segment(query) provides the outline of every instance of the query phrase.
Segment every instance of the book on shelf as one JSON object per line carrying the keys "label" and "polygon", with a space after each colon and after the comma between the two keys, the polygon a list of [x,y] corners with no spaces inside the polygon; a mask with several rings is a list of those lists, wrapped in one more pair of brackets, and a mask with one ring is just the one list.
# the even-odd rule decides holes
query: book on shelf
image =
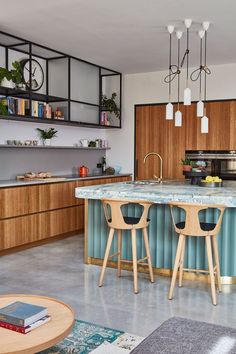
{"label": "book on shelf", "polygon": [[13,324],[18,326],[25,327],[29,325],[47,315],[47,308],[18,301],[13,303],[12,303],[0,309],[0,321],[10,323],[8,324]]}
{"label": "book on shelf", "polygon": [[6,322],[0,321],[0,327],[14,331],[19,333],[26,334],[39,327],[45,324],[51,320],[51,316],[49,315],[47,315],[25,327],[20,326]]}

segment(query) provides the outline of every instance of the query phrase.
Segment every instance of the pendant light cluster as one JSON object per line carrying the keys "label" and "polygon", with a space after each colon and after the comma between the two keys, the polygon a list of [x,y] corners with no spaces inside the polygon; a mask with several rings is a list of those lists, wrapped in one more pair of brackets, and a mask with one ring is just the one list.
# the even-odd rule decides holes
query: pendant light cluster
{"label": "pendant light cluster", "polygon": [[[187,18],[184,22],[186,29],[186,49],[182,59],[180,62],[180,57],[181,39],[183,35],[183,32],[178,30],[175,32],[177,39],[177,65],[172,64],[172,36],[175,30],[175,26],[171,25],[167,27],[169,34],[169,72],[163,81],[168,84],[169,90],[169,101],[166,107],[166,119],[171,120],[175,119],[175,127],[182,127],[182,113],[180,110],[180,79],[181,71],[186,60],[186,85],[184,91],[184,105],[189,106],[191,105],[191,90],[189,86],[189,79],[192,81],[199,81],[199,100],[197,104],[197,117],[201,117],[201,133],[208,133],[208,118],[206,115],[206,107],[204,107],[204,102],[206,102],[206,91],[207,75],[211,74],[210,70],[207,66],[207,32],[211,23],[207,21],[202,23],[202,29],[198,33],[200,40],[200,55],[199,68],[193,71],[189,77],[189,31],[192,24],[192,20]],[[171,84],[177,76],[177,110],[174,115],[173,104],[171,103],[172,95]],[[202,88],[203,74],[204,76],[204,97],[202,97]],[[204,65],[203,62],[203,39],[204,41]]]}

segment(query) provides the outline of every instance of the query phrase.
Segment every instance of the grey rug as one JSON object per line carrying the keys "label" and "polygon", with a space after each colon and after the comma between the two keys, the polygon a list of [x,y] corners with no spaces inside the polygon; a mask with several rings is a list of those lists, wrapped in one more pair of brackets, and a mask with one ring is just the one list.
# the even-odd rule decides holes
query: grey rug
{"label": "grey rug", "polygon": [[174,317],[165,322],[150,335],[141,342],[137,347],[132,350],[130,354],[206,354],[236,354],[236,331],[235,329],[187,319]]}

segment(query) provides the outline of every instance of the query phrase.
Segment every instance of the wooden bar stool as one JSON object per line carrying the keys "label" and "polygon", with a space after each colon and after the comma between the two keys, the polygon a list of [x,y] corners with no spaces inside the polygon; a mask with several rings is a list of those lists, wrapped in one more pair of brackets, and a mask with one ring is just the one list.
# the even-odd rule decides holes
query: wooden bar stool
{"label": "wooden bar stool", "polygon": [[[121,275],[121,262],[128,263],[133,262],[134,292],[137,293],[138,291],[137,264],[148,265],[149,269],[150,279],[152,283],[154,282],[149,245],[148,237],[147,228],[149,224],[148,213],[150,207],[153,203],[145,202],[131,202],[127,201],[107,200],[102,200],[106,219],[108,225],[110,229],[101,273],[99,283],[99,287],[103,286],[104,277],[105,271],[107,264],[108,259],[118,255],[118,260],[117,264],[118,268],[118,277],[122,276]],[[132,250],[132,261],[121,259],[122,253],[122,230],[131,230]],[[142,229],[146,253],[146,257],[141,259],[137,260],[136,235],[136,229]],[[133,217],[123,216],[121,207],[129,204],[134,204],[139,205],[143,208],[141,217]],[[113,254],[109,256],[115,230],[117,230],[118,242],[118,252]],[[145,259],[148,263],[144,263]]]}
{"label": "wooden bar stool", "polygon": [[[217,304],[216,297],[215,276],[216,274],[218,289],[221,293],[221,285],[220,270],[217,241],[216,237],[220,229],[225,208],[223,205],[213,205],[193,204],[187,203],[171,202],[170,204],[172,218],[176,233],[179,233],[179,238],[174,266],[169,295],[170,301],[173,297],[173,293],[178,270],[179,268],[179,286],[182,287],[183,271],[191,271],[210,274],[212,301],[215,306]],[[187,236],[201,237],[205,237],[209,271],[204,270],[183,268],[185,248],[185,241]],[[202,210],[210,209],[219,209],[220,213],[217,224],[213,223],[199,222],[199,212]],[[185,212],[185,221],[175,223],[173,212],[174,207],[182,208]],[[213,266],[212,251],[213,249],[213,253],[215,262],[215,266]]]}

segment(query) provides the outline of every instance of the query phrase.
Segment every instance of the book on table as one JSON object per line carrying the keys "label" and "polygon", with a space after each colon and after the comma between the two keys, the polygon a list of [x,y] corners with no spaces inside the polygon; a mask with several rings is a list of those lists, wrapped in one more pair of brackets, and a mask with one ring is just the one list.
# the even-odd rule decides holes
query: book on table
{"label": "book on table", "polygon": [[47,315],[42,318],[25,327],[19,326],[9,323],[1,321],[0,322],[0,327],[7,329],[24,334],[26,334],[37,328],[50,321],[51,320],[51,316],[49,315]]}
{"label": "book on table", "polygon": [[14,325],[22,327],[26,327],[39,320],[46,316],[48,313],[47,308],[40,306],[17,301],[17,302],[12,303],[2,308],[0,308],[0,321]]}

